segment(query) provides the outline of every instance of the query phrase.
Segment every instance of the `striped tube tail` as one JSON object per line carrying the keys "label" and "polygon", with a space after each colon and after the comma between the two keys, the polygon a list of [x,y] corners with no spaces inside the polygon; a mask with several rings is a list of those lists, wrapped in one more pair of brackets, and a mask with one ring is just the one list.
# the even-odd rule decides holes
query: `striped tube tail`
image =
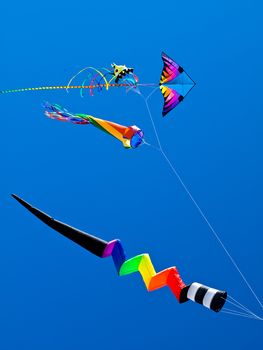
{"label": "striped tube tail", "polygon": [[224,305],[227,298],[227,293],[226,291],[222,291],[212,288],[209,287],[196,282],[194,282],[185,288],[185,294],[187,298],[208,308],[216,312],[220,311]]}

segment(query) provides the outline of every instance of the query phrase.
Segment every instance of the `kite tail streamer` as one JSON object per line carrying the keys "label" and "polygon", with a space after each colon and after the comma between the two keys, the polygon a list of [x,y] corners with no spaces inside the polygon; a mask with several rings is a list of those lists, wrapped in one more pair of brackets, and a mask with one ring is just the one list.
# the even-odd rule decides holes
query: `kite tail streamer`
{"label": "kite tail streamer", "polygon": [[33,91],[48,90],[56,90],[63,89],[61,90],[76,89],[81,89],[79,90],[86,89],[91,89],[104,88],[108,89],[108,87],[131,87],[131,84],[122,83],[118,84],[114,83],[112,84],[105,84],[85,85],[72,85],[68,86],[64,85],[58,86],[46,86],[34,87],[24,88],[14,89],[4,90],[0,90],[0,94],[16,93],[23,92]]}
{"label": "kite tail streamer", "polygon": [[[67,89],[67,86],[43,86],[39,87],[34,87],[24,88],[14,89],[4,90],[0,90],[0,94],[14,93],[23,92],[31,91],[48,90],[66,89]],[[81,88],[81,86],[73,86],[70,88]]]}
{"label": "kite tail streamer", "polygon": [[152,291],[163,287],[168,286],[175,296],[179,303],[182,303],[191,300],[204,306],[216,312],[220,311],[224,305],[228,294],[225,292],[210,288],[195,282],[187,286],[183,282],[176,267],[171,267],[160,272],[156,273],[150,258],[149,254],[141,254],[127,260],[122,244],[118,239],[108,242],[79,230],[62,222],[56,220],[38,209],[33,207],[24,200],[13,194],[14,198],[34,215],[47,225],[95,255],[102,258],[110,257],[111,256],[119,276],[122,276],[137,272],[140,273],[148,291]]}
{"label": "kite tail streamer", "polygon": [[87,119],[89,118],[84,118],[73,114],[71,113],[66,109],[58,104],[50,104],[49,102],[45,102],[42,106],[44,107],[44,113],[47,117],[61,121],[70,122],[74,124],[88,124],[91,122]]}

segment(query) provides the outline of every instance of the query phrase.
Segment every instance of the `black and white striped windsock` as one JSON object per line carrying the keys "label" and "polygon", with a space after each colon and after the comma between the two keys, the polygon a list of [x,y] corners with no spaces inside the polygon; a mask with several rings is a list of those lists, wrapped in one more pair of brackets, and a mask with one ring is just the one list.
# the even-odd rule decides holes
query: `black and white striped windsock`
{"label": "black and white striped windsock", "polygon": [[206,307],[216,312],[220,311],[224,305],[227,298],[227,293],[226,291],[222,291],[212,288],[209,287],[196,282],[195,282],[185,287],[185,295],[187,291],[187,299],[189,299]]}

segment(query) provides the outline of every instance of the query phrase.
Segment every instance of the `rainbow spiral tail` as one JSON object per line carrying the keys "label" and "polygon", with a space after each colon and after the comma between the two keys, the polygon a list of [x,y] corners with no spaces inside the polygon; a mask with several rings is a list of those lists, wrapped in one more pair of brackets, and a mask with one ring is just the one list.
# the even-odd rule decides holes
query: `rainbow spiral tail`
{"label": "rainbow spiral tail", "polygon": [[119,276],[122,276],[138,272],[140,273],[148,291],[152,291],[163,287],[168,286],[175,296],[179,303],[183,303],[190,300],[200,304],[216,312],[220,311],[224,305],[227,297],[227,293],[195,282],[187,286],[183,282],[176,267],[172,267],[156,273],[150,258],[149,254],[141,254],[127,260],[122,244],[118,239],[108,242],[99,238],[86,233],[64,223],[56,220],[38,209],[33,207],[27,202],[15,195],[12,195],[15,199],[33,214],[50,227],[84,248],[93,254],[101,258],[112,257],[114,264]]}
{"label": "rainbow spiral tail", "polygon": [[227,296],[226,292],[205,286],[195,282],[187,286],[184,284],[176,267],[171,267],[157,273],[156,272],[150,258],[149,254],[141,254],[127,260],[121,241],[117,239],[112,241],[108,242],[102,255],[103,258],[111,256],[114,262],[115,267],[119,275],[122,276],[138,272],[140,273],[148,291],[153,291],[168,286],[180,304],[190,300],[191,300],[204,306],[216,312],[220,311],[224,305]]}
{"label": "rainbow spiral tail", "polygon": [[164,270],[158,273],[157,274],[155,270],[150,258],[149,254],[141,254],[134,257],[130,259],[126,259],[126,256],[122,245],[120,240],[116,239],[107,243],[107,246],[106,246],[102,256],[103,258],[111,256],[114,262],[115,267],[119,276],[122,276],[138,272],[141,274],[143,280],[148,291],[153,291],[161,288],[166,286],[170,287],[170,288],[177,299],[180,303],[188,300],[181,295],[181,293],[184,287],[186,287],[181,278],[176,267],[172,267]]}

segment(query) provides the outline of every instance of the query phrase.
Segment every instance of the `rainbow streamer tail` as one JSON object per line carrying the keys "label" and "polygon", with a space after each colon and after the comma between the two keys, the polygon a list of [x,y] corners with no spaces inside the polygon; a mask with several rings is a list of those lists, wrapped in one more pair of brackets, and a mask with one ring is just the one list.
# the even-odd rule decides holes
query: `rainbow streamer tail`
{"label": "rainbow streamer tail", "polygon": [[195,85],[195,83],[180,65],[179,66],[176,62],[163,52],[162,55],[163,64],[164,64],[159,83],[161,92],[164,98],[164,103],[163,108],[162,115],[165,116],[180,103]]}
{"label": "rainbow streamer tail", "polygon": [[81,125],[90,123],[89,120],[85,119],[82,117],[73,114],[63,107],[57,104],[50,104],[49,102],[45,102],[43,105],[45,115],[50,118],[53,119],[61,121],[70,122],[74,124],[81,124]]}
{"label": "rainbow streamer tail", "polygon": [[224,305],[227,297],[227,293],[195,282],[189,285],[185,285],[180,276],[176,267],[171,267],[160,272],[156,273],[150,258],[149,254],[141,254],[127,260],[122,244],[118,239],[108,242],[104,240],[86,233],[64,223],[56,220],[38,209],[33,207],[27,202],[15,195],[12,195],[16,200],[44,223],[61,234],[84,248],[93,254],[101,258],[112,257],[116,269],[119,276],[127,275],[138,271],[141,275],[148,291],[152,291],[163,287],[168,286],[175,296],[179,303],[183,303],[189,300],[199,303],[208,308],[216,312],[220,311]]}
{"label": "rainbow streamer tail", "polygon": [[83,89],[87,89],[91,90],[96,89],[101,89],[105,88],[108,89],[108,87],[126,87],[127,89],[131,88],[131,83],[127,83],[123,82],[125,83],[121,83],[117,84],[115,83],[109,84],[105,84],[85,85],[72,85],[66,86],[68,85],[48,86],[32,87],[26,88],[12,89],[4,90],[0,90],[0,94],[16,93],[23,92],[33,91],[54,90],[62,90],[77,89],[81,90]]}
{"label": "rainbow streamer tail", "polygon": [[68,88],[81,89],[81,86],[73,86],[69,87],[65,86],[39,86],[41,87],[36,87],[22,88],[14,89],[0,90],[0,94],[16,93],[23,92],[33,91],[50,90],[54,90],[65,89],[65,90]]}

